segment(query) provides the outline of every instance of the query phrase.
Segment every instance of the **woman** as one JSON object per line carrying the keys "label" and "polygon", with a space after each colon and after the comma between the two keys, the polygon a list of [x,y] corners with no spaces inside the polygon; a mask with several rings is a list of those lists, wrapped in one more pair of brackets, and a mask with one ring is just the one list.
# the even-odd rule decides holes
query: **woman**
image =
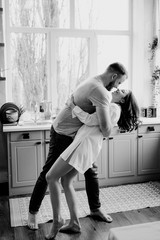
{"label": "woman", "polygon": [[[53,224],[50,232],[46,239],[54,239],[60,228],[60,232],[72,232],[77,233],[81,231],[80,223],[78,218],[76,202],[75,193],[73,186],[73,180],[77,173],[79,172],[83,174],[87,169],[91,167],[96,160],[102,147],[103,137],[98,125],[98,121],[96,113],[92,114],[85,113],[83,110],[76,106],[70,101],[69,105],[72,109],[73,117],[78,117],[84,124],[79,130],[76,135],[74,140],[70,146],[63,152],[49,171],[46,176],[47,181],[49,185],[51,201],[53,210]],[[127,131],[131,131],[137,128],[139,123],[138,119],[139,115],[139,109],[136,101],[131,91],[122,90],[118,90],[112,93],[112,100],[110,106],[110,110],[111,120],[113,127],[117,122],[120,129]],[[70,213],[70,221],[68,225],[64,226],[64,221],[61,216],[60,211],[60,196],[61,190],[59,181],[61,178],[61,183],[64,189],[65,194]]]}

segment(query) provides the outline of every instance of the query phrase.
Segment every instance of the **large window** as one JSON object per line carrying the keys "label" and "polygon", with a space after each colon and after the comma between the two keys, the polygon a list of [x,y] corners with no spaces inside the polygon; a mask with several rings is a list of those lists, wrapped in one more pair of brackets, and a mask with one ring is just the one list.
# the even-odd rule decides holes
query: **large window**
{"label": "large window", "polygon": [[127,0],[76,0],[75,3],[75,26],[76,28],[85,29],[97,29],[102,30],[100,29],[109,30],[128,30],[129,26],[129,1]]}
{"label": "large window", "polygon": [[43,101],[52,101],[53,111],[56,113],[63,107],[65,102],[73,90],[77,87],[79,83],[89,77],[103,72],[110,63],[117,61],[121,62],[125,65],[129,72],[129,79],[123,87],[129,88],[131,80],[131,38],[131,0],[50,0],[5,0],[6,45],[7,51],[6,63],[8,71],[7,72],[7,99],[16,103],[24,105],[27,111],[31,111],[33,107]]}

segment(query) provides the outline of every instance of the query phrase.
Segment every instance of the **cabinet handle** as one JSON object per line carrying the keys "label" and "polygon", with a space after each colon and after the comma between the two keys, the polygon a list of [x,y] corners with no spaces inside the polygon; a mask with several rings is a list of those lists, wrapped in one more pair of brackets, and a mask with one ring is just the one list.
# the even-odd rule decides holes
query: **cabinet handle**
{"label": "cabinet handle", "polygon": [[42,143],[40,142],[36,142],[36,145],[40,145]]}
{"label": "cabinet handle", "polygon": [[120,130],[120,133],[125,133],[127,131],[123,130]]}
{"label": "cabinet handle", "polygon": [[113,140],[113,137],[109,137],[109,140]]}
{"label": "cabinet handle", "polygon": [[148,126],[147,130],[150,131],[155,131],[155,128],[152,126]]}
{"label": "cabinet handle", "polygon": [[29,133],[23,133],[22,136],[23,139],[29,139],[30,138]]}
{"label": "cabinet handle", "polygon": [[140,135],[139,134],[138,138],[142,138],[144,136]]}
{"label": "cabinet handle", "polygon": [[47,144],[51,143],[50,142],[49,140],[44,142]]}

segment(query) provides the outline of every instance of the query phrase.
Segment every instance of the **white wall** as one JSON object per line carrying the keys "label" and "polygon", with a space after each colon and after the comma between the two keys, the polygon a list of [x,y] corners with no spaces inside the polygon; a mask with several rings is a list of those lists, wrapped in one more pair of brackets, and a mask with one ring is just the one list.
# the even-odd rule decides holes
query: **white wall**
{"label": "white wall", "polygon": [[134,11],[133,22],[133,39],[135,43],[133,50],[133,73],[132,71],[133,81],[132,88],[140,106],[141,107],[147,107],[151,105],[152,101],[151,91],[151,87],[150,83],[151,79],[150,67],[148,59],[149,57],[149,49],[148,47],[150,42],[152,42],[153,34],[153,4],[154,0],[133,0]]}

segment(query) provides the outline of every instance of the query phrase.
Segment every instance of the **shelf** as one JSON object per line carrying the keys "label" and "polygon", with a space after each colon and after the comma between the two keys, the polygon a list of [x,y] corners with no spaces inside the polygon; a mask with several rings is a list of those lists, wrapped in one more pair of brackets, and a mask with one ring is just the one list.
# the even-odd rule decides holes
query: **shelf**
{"label": "shelf", "polygon": [[0,81],[3,81],[7,79],[4,77],[0,77]]}

